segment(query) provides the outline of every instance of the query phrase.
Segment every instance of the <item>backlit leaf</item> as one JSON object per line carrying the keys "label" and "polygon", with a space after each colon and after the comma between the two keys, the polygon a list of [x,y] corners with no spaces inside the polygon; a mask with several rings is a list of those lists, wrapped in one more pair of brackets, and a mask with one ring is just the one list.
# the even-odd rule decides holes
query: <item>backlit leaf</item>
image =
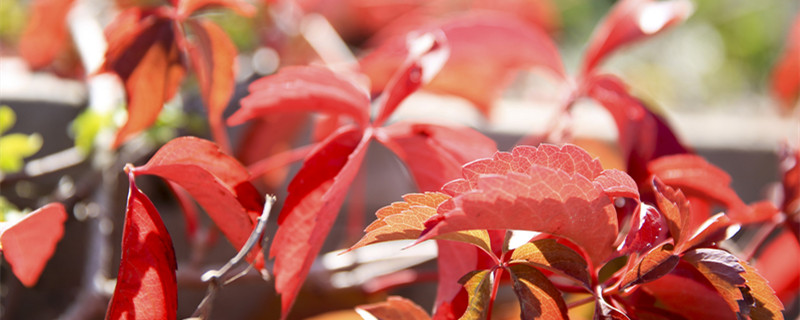
{"label": "backlit leaf", "polygon": [[745,270],[744,276],[748,289],[747,293],[751,295],[755,301],[755,305],[750,310],[749,315],[751,319],[758,320],[777,319],[783,317],[783,312],[784,308],[782,303],[776,296],[774,291],[770,286],[766,279],[759,274],[754,268],[742,262],[739,262]]}
{"label": "backlit leaf", "polygon": [[183,137],[174,139],[161,147],[145,165],[133,169],[135,174],[152,174],[171,181],[183,187],[206,211],[214,222],[235,248],[242,248],[255,225],[255,219],[260,215],[262,200],[261,195],[249,181],[249,174],[243,166],[233,158],[221,152],[215,144],[206,140],[192,137]]}
{"label": "backlit leaf", "polygon": [[778,60],[772,70],[771,81],[772,85],[771,90],[773,95],[781,104],[786,111],[796,109],[800,92],[800,59],[796,59],[800,54],[800,15],[796,15],[791,30],[789,30],[782,56]]}
{"label": "backlit leaf", "polygon": [[[537,231],[549,233],[567,238],[582,248],[596,266],[600,264],[613,250],[612,245],[617,234],[617,217],[611,201],[599,184],[590,181],[603,171],[598,162],[595,167],[588,154],[574,146],[557,147],[543,146],[539,149],[525,146],[515,148],[511,153],[499,152],[491,159],[477,160],[464,166],[462,173],[463,178],[450,183],[442,189],[455,197],[439,207],[439,214],[426,222],[426,228],[420,241],[450,232],[477,229],[507,229]],[[585,225],[593,225],[589,231]]]}
{"label": "backlit leaf", "polygon": [[431,191],[438,190],[447,182],[460,177],[461,167],[464,163],[483,157],[490,157],[497,149],[494,141],[472,129],[464,127],[451,127],[429,124],[406,122],[398,122],[387,127],[381,128],[376,135],[377,139],[391,150],[406,164],[418,187],[422,191]]}
{"label": "backlit leaf", "polygon": [[670,234],[674,240],[674,244],[677,250],[681,251],[683,244],[688,238],[691,232],[689,226],[691,221],[689,204],[681,190],[672,188],[662,183],[660,179],[656,177],[653,181],[657,204],[660,212],[666,219]]}
{"label": "backlit leaf", "polygon": [[126,92],[128,119],[118,132],[112,146],[115,148],[138,133],[150,127],[155,121],[164,104],[174,96],[186,72],[182,63],[180,52],[175,42],[175,37],[171,20],[133,8],[122,12],[105,30],[108,46],[104,62],[99,72],[112,72],[118,75],[124,84]]}
{"label": "backlit leaf", "polygon": [[768,282],[770,287],[774,289],[777,295],[785,304],[789,305],[797,296],[800,291],[800,244],[789,229],[783,229],[772,241],[765,245],[763,250],[757,258],[755,262],[755,266],[758,271]]}
{"label": "backlit leaf", "polygon": [[39,69],[45,67],[51,63],[61,51],[65,50],[69,37],[66,18],[73,4],[74,0],[36,0],[31,2],[31,13],[24,31],[20,37],[19,44],[20,56],[30,65],[32,69]]}
{"label": "backlit leaf", "polygon": [[368,93],[352,82],[327,69],[320,67],[301,66],[301,67],[284,67],[276,74],[262,78],[252,83],[249,88],[251,93],[240,101],[242,107],[227,120],[230,125],[242,124],[248,120],[277,112],[296,111],[308,111],[347,115],[360,124],[365,125],[369,120],[369,108],[370,102]]}
{"label": "backlit leaf", "polygon": [[430,316],[420,307],[410,300],[396,296],[389,296],[386,301],[367,305],[363,305],[356,307],[356,310],[366,312],[378,319],[385,320],[421,320],[430,319]]}
{"label": "backlit leaf", "polygon": [[663,306],[668,310],[679,314],[688,319],[737,319],[736,315],[725,301],[707,279],[696,269],[688,263],[681,260],[674,270],[670,273],[652,282],[642,284],[639,288],[656,297],[659,304]]}
{"label": "backlit leaf", "polygon": [[20,220],[0,231],[0,250],[4,259],[10,264],[12,272],[26,287],[33,287],[37,282],[47,262],[53,254],[59,241],[63,235],[64,231],[63,225],[67,218],[67,214],[62,204],[58,203],[50,203],[30,213]]}
{"label": "backlit leaf", "polygon": [[600,62],[612,52],[623,46],[648,38],[670,27],[686,20],[693,10],[691,2],[684,0],[658,1],[648,0],[621,0],[615,5],[600,24],[596,28],[587,47],[584,59],[582,73],[583,77],[594,71]]}
{"label": "backlit leaf", "polygon": [[106,319],[175,319],[177,311],[177,286],[175,273],[177,265],[171,239],[158,213],[152,203],[136,186],[131,175],[127,207],[123,229],[122,255],[115,289],[107,310]]}
{"label": "backlit leaf", "polygon": [[342,128],[314,149],[288,187],[289,193],[278,220],[279,227],[270,249],[270,257],[275,257],[274,272],[277,292],[281,294],[283,318],[287,315],[311,266],[332,226],[346,195],[348,187],[354,179],[364,157],[370,137],[357,128],[350,126]]}
{"label": "backlit leaf", "polygon": [[[725,300],[734,312],[740,312],[747,314],[749,306],[743,304],[745,297],[742,292],[746,281],[742,274],[745,270],[736,257],[724,251],[717,249],[700,248],[689,251],[684,254],[682,258],[698,269],[711,283]],[[741,306],[748,309],[740,310]]]}
{"label": "backlit leaf", "polygon": [[588,265],[581,255],[568,247],[559,243],[554,239],[540,239],[523,245],[515,249],[511,257],[511,262],[524,262],[551,270],[556,271],[571,277],[589,288],[591,284],[591,276],[588,270]]}
{"label": "backlit leaf", "polygon": [[474,320],[487,319],[488,315],[488,307],[491,299],[492,283],[494,282],[491,270],[476,270],[463,276],[459,281],[463,286],[469,297],[468,307],[464,314],[458,319],[463,320]]}
{"label": "backlit leaf", "polygon": [[619,247],[620,254],[629,254],[634,253],[643,254],[650,250],[655,246],[664,242],[667,238],[667,234],[669,228],[663,216],[653,207],[644,203],[640,203],[632,216],[630,228],[623,243]]}
{"label": "backlit leaf", "polygon": [[642,256],[637,262],[630,264],[620,281],[620,289],[624,289],[628,287],[652,281],[657,279],[672,271],[679,262],[679,258],[673,250],[672,244],[666,244],[651,250]]}
{"label": "backlit leaf", "polygon": [[522,264],[515,264],[508,267],[513,283],[513,288],[519,300],[521,310],[520,319],[568,319],[567,308],[561,293],[550,281],[546,276],[536,269],[528,265]]}

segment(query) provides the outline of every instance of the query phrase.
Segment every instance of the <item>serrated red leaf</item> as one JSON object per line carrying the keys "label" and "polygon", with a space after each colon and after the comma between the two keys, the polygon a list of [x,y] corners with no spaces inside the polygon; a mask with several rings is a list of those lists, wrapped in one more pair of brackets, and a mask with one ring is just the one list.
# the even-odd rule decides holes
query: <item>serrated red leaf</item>
{"label": "serrated red leaf", "polygon": [[583,284],[587,288],[591,288],[591,276],[588,270],[588,265],[581,255],[563,244],[559,244],[555,239],[540,239],[525,244],[515,249],[511,257],[511,263],[517,262],[518,263],[522,262],[545,268],[549,270],[559,272],[568,276]]}
{"label": "serrated red leaf", "polygon": [[662,31],[687,19],[693,10],[692,5],[688,0],[659,1],[647,0],[624,0],[616,3],[606,17],[596,28],[587,47],[581,75],[585,76],[593,72],[601,61],[614,51],[621,47],[650,37]]}
{"label": "serrated red leaf", "polygon": [[276,290],[281,294],[282,308],[282,316],[286,317],[306,276],[326,237],[346,196],[347,187],[353,181],[364,157],[370,137],[355,127],[350,126],[342,128],[320,144],[311,154],[288,187],[289,193],[278,220],[279,227],[270,249],[270,257],[275,257],[274,273]]}
{"label": "serrated red leaf", "polygon": [[231,9],[240,15],[248,17],[253,16],[256,12],[256,8],[251,4],[243,0],[179,0],[177,5],[178,9],[178,16],[187,17],[200,10],[211,9],[215,7]]}
{"label": "serrated red leaf", "polygon": [[[507,229],[540,231],[564,237],[580,246],[596,267],[613,251],[612,245],[618,233],[616,213],[610,199],[599,185],[591,180],[602,172],[602,168],[583,151],[577,147],[571,146],[562,147],[544,146],[537,148],[524,146],[515,148],[511,153],[499,152],[491,159],[477,160],[464,166],[462,173],[463,177],[442,188],[455,197],[439,207],[439,214],[426,222],[426,228],[420,241],[450,232],[475,229]],[[593,225],[592,229],[587,231],[585,225]]]}
{"label": "serrated red leaf", "polygon": [[780,102],[782,107],[787,111],[797,108],[797,103],[800,96],[800,59],[796,58],[800,55],[800,15],[796,15],[792,26],[788,33],[783,53],[773,68],[771,76],[771,90],[774,97]]}
{"label": "serrated red leaf", "polygon": [[352,118],[358,123],[365,126],[369,121],[369,111],[370,101],[368,93],[352,82],[323,67],[300,66],[302,67],[284,67],[276,74],[262,78],[252,83],[249,88],[251,93],[240,101],[242,107],[228,119],[228,125],[238,125],[252,119],[277,112],[296,111],[308,111],[347,115]]}
{"label": "serrated red leaf", "polygon": [[679,314],[688,319],[737,319],[736,315],[715,289],[701,273],[687,262],[681,260],[674,270],[670,273],[652,282],[642,284],[639,288],[658,299],[658,303],[668,310]]}
{"label": "serrated red leaf", "polygon": [[728,208],[728,214],[732,221],[736,222],[753,220],[752,214],[747,206],[730,186],[731,178],[726,172],[710,163],[698,155],[681,154],[661,157],[652,161],[648,165],[648,170],[651,174],[660,178],[665,184],[682,190],[687,197],[694,197],[720,204]]}
{"label": "serrated red leaf", "polygon": [[66,26],[66,21],[67,15],[72,7],[74,0],[36,0],[31,2],[30,15],[22,35],[20,37],[19,44],[20,56],[29,64],[32,69],[39,69],[45,67],[51,63],[61,51],[65,49],[68,39],[68,29]]}
{"label": "serrated red leaf", "polygon": [[249,181],[249,173],[237,160],[221,152],[215,144],[209,141],[192,137],[181,137],[172,140],[160,148],[146,164],[133,169],[133,173],[155,175],[173,182],[186,189],[199,204],[204,208],[211,218],[236,249],[241,248],[248,238],[261,211],[263,201],[261,195]]}
{"label": "serrated red leaf", "polygon": [[743,262],[739,262],[746,271],[743,275],[746,280],[748,290],[746,292],[753,297],[755,303],[750,309],[749,315],[752,320],[760,320],[777,319],[783,317],[784,306],[775,294],[775,292],[770,286],[765,278],[763,277],[752,267]]}
{"label": "serrated red leaf", "polygon": [[177,315],[177,291],[176,274],[177,264],[171,238],[153,204],[136,186],[131,175],[125,222],[123,228],[122,255],[115,289],[107,310],[106,319],[174,319]]}
{"label": "serrated red leaf", "polygon": [[658,115],[652,112],[638,99],[629,94],[626,85],[618,78],[612,75],[596,75],[586,80],[582,89],[584,94],[599,102],[613,117],[617,127],[618,135],[618,141],[623,159],[626,161],[626,172],[640,185],[649,184],[649,174],[647,170],[647,164],[652,160],[665,155],[689,153],[691,151],[683,146],[663,119]]}
{"label": "serrated red leaf", "polygon": [[532,266],[521,264],[515,264],[508,267],[514,290],[520,303],[520,319],[569,319],[566,305],[560,291],[554,286],[546,276]]}
{"label": "serrated red leaf", "polygon": [[154,123],[164,103],[174,96],[185,74],[185,69],[181,60],[181,55],[176,43],[171,20],[157,16],[152,12],[132,8],[123,12],[106,28],[105,33],[109,43],[105,61],[99,72],[112,72],[118,75],[124,84],[126,92],[128,115],[126,123],[118,132],[111,147],[116,148],[134,135],[146,129]]}
{"label": "serrated red leaf", "polygon": [[677,251],[681,252],[684,242],[688,239],[691,234],[690,225],[691,221],[689,204],[681,189],[674,189],[666,185],[656,176],[653,180],[653,187],[656,196],[656,200],[659,210],[666,220],[670,233],[673,239]]}
{"label": "serrated red leaf", "polygon": [[386,301],[373,304],[356,306],[356,310],[362,310],[368,313],[378,319],[385,320],[421,320],[430,319],[430,316],[419,306],[410,300],[396,296],[389,296]]}
{"label": "serrated red leaf", "polygon": [[[565,76],[559,53],[549,36],[537,27],[529,24],[512,15],[485,12],[461,15],[442,23],[421,28],[412,32],[420,34],[440,29],[444,32],[451,50],[449,58],[439,73],[423,88],[432,91],[460,96],[474,103],[484,114],[488,114],[490,105],[500,96],[504,87],[508,85],[517,71],[540,66],[547,68],[561,78]],[[368,75],[372,81],[372,92],[382,92],[392,76],[403,63],[408,53],[406,46],[406,37],[402,35],[389,39],[360,61],[362,72]],[[508,50],[497,48],[514,48]]]}
{"label": "serrated red leaf", "polygon": [[[745,287],[745,279],[742,274],[746,271],[736,257],[727,252],[716,249],[701,248],[688,251],[682,255],[682,259],[693,265],[714,286],[729,306],[734,312],[746,314],[750,311],[748,304],[744,303],[745,297],[741,289]],[[742,307],[747,308],[742,311]]]}
{"label": "serrated red leaf", "polygon": [[0,251],[6,261],[10,264],[12,272],[26,287],[33,287],[37,282],[47,262],[53,254],[59,241],[63,235],[64,231],[63,225],[67,218],[67,214],[62,204],[58,203],[50,203],[30,213],[20,220],[0,231]]}
{"label": "serrated red leaf", "polygon": [[[201,21],[188,21],[187,24],[192,31],[194,36],[188,46],[189,58],[200,85],[202,96],[208,112],[209,122],[213,132],[225,132],[225,127],[222,117],[233,92],[235,84],[235,62],[237,54],[236,48],[225,32],[213,22],[199,20]],[[222,138],[228,135],[219,133],[216,137]],[[228,141],[216,141],[227,145]]]}
{"label": "serrated red leaf", "polygon": [[431,191],[440,189],[445,183],[459,177],[462,164],[479,158],[491,156],[497,149],[495,142],[475,130],[465,127],[449,127],[437,125],[408,122],[400,122],[376,130],[376,138],[399,157],[406,164],[420,191]]}

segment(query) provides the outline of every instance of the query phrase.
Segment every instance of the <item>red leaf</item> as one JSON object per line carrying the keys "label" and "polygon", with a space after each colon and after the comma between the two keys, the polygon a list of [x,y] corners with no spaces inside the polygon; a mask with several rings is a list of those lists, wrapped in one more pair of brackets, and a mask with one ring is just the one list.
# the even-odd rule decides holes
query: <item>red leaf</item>
{"label": "red leaf", "polygon": [[164,103],[174,96],[184,76],[185,72],[172,28],[172,20],[158,17],[152,13],[133,8],[123,12],[106,28],[105,32],[109,43],[105,61],[99,72],[115,72],[125,84],[128,107],[128,118],[124,126],[118,131],[112,147],[115,148],[138,133],[146,129],[154,123]]}
{"label": "red leaf", "polygon": [[19,221],[15,222],[0,232],[0,251],[11,267],[13,274],[27,287],[33,287],[36,283],[47,262],[53,254],[59,241],[64,234],[63,225],[67,217],[64,207],[59,203],[50,203],[32,212]]}
{"label": "red leaf", "polygon": [[745,302],[745,297],[740,288],[744,288],[746,281],[742,274],[746,270],[739,264],[739,260],[734,256],[722,250],[702,248],[692,250],[685,253],[682,258],[691,264],[701,272],[717,290],[733,311],[739,313],[748,314],[749,304]]}
{"label": "red leaf", "polygon": [[435,309],[434,319],[438,319],[455,317],[463,313],[466,308],[466,297],[463,304],[459,303],[459,294],[463,294],[462,286],[459,282],[462,276],[473,270],[476,270],[480,261],[479,255],[481,255],[478,248],[469,244],[445,240],[437,240],[438,254],[437,265],[438,282],[436,298],[434,303]]}
{"label": "red leaf", "polygon": [[786,41],[786,45],[783,54],[775,65],[772,71],[771,80],[772,85],[771,90],[774,97],[779,101],[787,112],[797,107],[798,97],[800,97],[800,59],[796,59],[800,54],[800,15],[796,16]]}
{"label": "red leaf", "polygon": [[688,319],[737,319],[736,315],[708,281],[702,274],[685,261],[681,261],[672,272],[654,281],[641,285],[641,289],[657,298],[658,303],[670,311],[677,313]]}
{"label": "red leaf", "polygon": [[324,68],[304,66],[304,67],[284,67],[276,74],[259,79],[250,85],[251,94],[241,100],[242,107],[228,119],[228,125],[238,125],[254,118],[277,112],[296,111],[311,111],[347,115],[351,117],[358,123],[364,126],[369,122],[369,95],[352,82]]}
{"label": "red leaf", "polygon": [[627,254],[636,253],[641,254],[651,250],[654,246],[664,242],[667,238],[668,225],[661,214],[654,207],[640,202],[631,220],[631,227],[624,241],[619,248],[620,254]]}
{"label": "red leaf", "polygon": [[689,239],[692,231],[689,229],[691,221],[689,204],[685,197],[680,189],[674,189],[665,185],[657,176],[653,180],[653,185],[659,210],[666,220],[671,235],[674,240],[674,244],[678,252],[682,251],[684,242]]}
{"label": "red leaf", "polygon": [[253,16],[256,12],[256,8],[246,1],[242,0],[180,0],[178,3],[178,16],[186,17],[200,10],[210,9],[214,7],[222,7],[234,10],[237,14],[248,17]]}
{"label": "red leaf", "polygon": [[728,208],[728,214],[732,221],[745,221],[753,219],[751,212],[747,206],[730,186],[731,179],[728,174],[699,156],[695,155],[684,154],[680,155],[664,156],[652,161],[648,165],[648,171],[659,178],[666,184],[680,189],[687,195],[718,203]]}
{"label": "red leaf", "polygon": [[263,199],[259,192],[250,184],[248,171],[235,159],[221,152],[217,146],[211,142],[193,137],[182,137],[174,139],[163,146],[156,153],[145,165],[132,169],[135,174],[152,174],[171,181],[187,190],[192,196],[206,211],[215,223],[235,248],[242,248],[254,226],[254,222],[260,214]]}
{"label": "red leaf", "polygon": [[800,245],[797,240],[788,229],[784,229],[776,238],[766,245],[762,252],[757,258],[755,262],[755,266],[776,292],[781,301],[789,306],[797,298],[800,291]]}
{"label": "red leaf", "polygon": [[583,285],[587,288],[591,288],[591,276],[587,268],[587,264],[581,255],[568,247],[559,243],[554,239],[540,239],[525,244],[515,249],[511,257],[511,262],[523,262],[548,269],[552,271],[556,271],[571,277]]}
{"label": "red leaf", "polygon": [[687,19],[693,10],[692,5],[688,0],[659,1],[645,0],[624,0],[618,2],[607,15],[605,19],[596,28],[586,50],[582,72],[582,76],[586,76],[594,71],[598,64],[612,52],[623,46],[645,39]]}
{"label": "red leaf", "polygon": [[[270,190],[275,190],[282,184],[288,174],[289,168],[285,165],[275,168],[270,171],[261,170],[263,162],[271,161],[274,156],[281,155],[291,155],[292,142],[305,126],[307,115],[300,113],[285,113],[257,119],[250,124],[240,140],[237,158],[247,165],[255,178],[265,174],[262,179]],[[304,154],[300,159],[305,158]]]}
{"label": "red leaf", "polygon": [[625,289],[632,286],[653,281],[672,271],[679,262],[679,258],[673,250],[674,247],[670,244],[666,244],[662,246],[654,248],[642,256],[634,263],[629,263],[628,267],[620,280],[620,290]]}
{"label": "red leaf", "polygon": [[352,126],[342,128],[322,143],[313,151],[288,187],[288,195],[278,220],[279,227],[270,250],[270,257],[276,257],[274,268],[276,290],[281,294],[283,318],[286,317],[306,276],[328,233],[345,198],[347,188],[354,178],[364,157],[370,137]]}
{"label": "red leaf", "polygon": [[20,38],[19,48],[21,57],[34,69],[39,69],[45,67],[51,63],[62,50],[64,50],[68,40],[68,30],[66,26],[66,17],[72,7],[74,0],[36,0],[31,2],[31,13],[24,31]]}
{"label": "red leaf", "polygon": [[[549,36],[539,29],[513,16],[499,13],[475,13],[459,16],[443,23],[421,28],[414,31],[420,34],[440,29],[444,32],[450,47],[450,57],[442,69],[424,89],[442,93],[458,95],[472,102],[483,112],[488,115],[490,104],[497,99],[518,70],[541,66],[545,67],[563,78],[565,75],[558,51]],[[362,72],[368,75],[372,81],[372,92],[383,91],[392,76],[403,63],[407,55],[406,36],[397,36],[385,42],[361,60]]]}
{"label": "red leaf", "polygon": [[649,184],[649,174],[646,167],[649,161],[665,155],[686,153],[691,152],[681,144],[673,132],[662,118],[648,110],[644,104],[636,98],[630,95],[626,86],[621,80],[611,75],[600,75],[589,78],[584,85],[585,94],[594,99],[606,108],[613,117],[617,127],[619,146],[627,167],[626,171],[638,184]]}
{"label": "red leaf", "polygon": [[754,303],[750,310],[749,315],[752,319],[758,320],[763,319],[775,319],[783,317],[784,306],[776,296],[774,291],[770,286],[765,278],[764,278],[752,267],[740,261],[745,270],[744,277],[745,277],[748,290],[746,292],[753,297]]}
{"label": "red leaf", "polygon": [[368,305],[363,305],[356,307],[357,312],[359,311],[366,312],[378,319],[385,320],[414,320],[419,319],[421,320],[430,319],[430,316],[420,307],[410,300],[396,296],[389,296],[386,301]]}
{"label": "red leaf", "polygon": [[[616,213],[609,197],[605,194],[600,185],[590,180],[602,173],[602,167],[584,151],[574,146],[556,147],[550,146],[532,147],[516,147],[511,153],[498,152],[492,159],[477,160],[464,166],[462,173],[464,178],[450,183],[442,188],[454,196],[451,200],[439,206],[439,214],[426,222],[426,229],[419,241],[423,241],[444,233],[475,229],[507,229],[540,231],[567,238],[582,248],[596,267],[613,251],[612,245],[618,233]],[[593,229],[587,230],[585,225],[592,225]]]}
{"label": "red leaf", "polygon": [[[195,41],[189,44],[189,57],[192,63],[193,69],[196,73],[204,102],[207,108],[210,125],[214,132],[226,132],[222,117],[235,87],[235,62],[237,51],[234,45],[223,30],[215,24],[209,21],[189,21],[188,26],[193,30]],[[222,138],[228,135],[219,133],[216,137]],[[226,141],[216,141],[220,143],[229,143]]]}
{"label": "red leaf", "polygon": [[408,122],[400,122],[376,130],[377,139],[396,154],[407,166],[420,191],[431,191],[440,189],[445,183],[459,177],[463,164],[478,158],[491,156],[497,149],[493,140],[472,129],[464,127],[459,128]]}
{"label": "red leaf", "polygon": [[530,266],[523,264],[515,264],[508,267],[513,283],[513,288],[520,303],[521,312],[520,319],[569,319],[566,305],[560,291],[554,286],[546,276],[536,269]]}
{"label": "red leaf", "polygon": [[780,170],[782,178],[783,194],[783,200],[781,206],[783,212],[792,215],[797,215],[800,211],[800,148],[796,147],[791,147],[785,143],[779,151],[780,166]]}
{"label": "red leaf", "polygon": [[123,229],[122,254],[115,291],[109,305],[105,319],[174,319],[177,315],[177,287],[175,271],[177,267],[172,241],[156,209],[147,197],[135,186],[132,173],[129,177],[130,185],[125,222]]}

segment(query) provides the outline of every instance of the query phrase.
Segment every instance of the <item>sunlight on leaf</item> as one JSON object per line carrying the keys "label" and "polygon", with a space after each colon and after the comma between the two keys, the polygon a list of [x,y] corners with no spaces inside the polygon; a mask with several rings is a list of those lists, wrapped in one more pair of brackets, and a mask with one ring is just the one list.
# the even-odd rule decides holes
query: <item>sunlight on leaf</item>
{"label": "sunlight on leaf", "polygon": [[568,319],[567,311],[567,307],[560,291],[552,284],[548,278],[539,271],[532,267],[524,264],[516,264],[509,267],[509,271],[513,282],[513,288],[519,300],[521,309],[520,319]]}
{"label": "sunlight on leaf", "polygon": [[488,306],[490,302],[493,279],[492,271],[488,270],[476,270],[462,277],[459,281],[467,292],[469,297],[468,307],[464,314],[460,317],[460,320],[476,320],[487,319],[488,313]]}
{"label": "sunlight on leaf", "polygon": [[511,259],[511,263],[522,261],[554,271],[557,271],[571,277],[581,283],[588,288],[590,287],[591,279],[588,269],[588,265],[582,256],[573,250],[566,246],[558,243],[555,239],[540,239],[521,246],[512,253]]}

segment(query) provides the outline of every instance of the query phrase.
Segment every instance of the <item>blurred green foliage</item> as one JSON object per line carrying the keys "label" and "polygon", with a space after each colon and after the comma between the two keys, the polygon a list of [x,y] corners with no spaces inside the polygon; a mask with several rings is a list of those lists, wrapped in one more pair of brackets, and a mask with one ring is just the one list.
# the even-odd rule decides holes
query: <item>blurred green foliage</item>
{"label": "blurred green foliage", "polygon": [[19,133],[3,134],[12,127],[16,121],[16,115],[10,107],[6,106],[0,106],[0,156],[0,172],[5,173],[12,173],[20,171],[24,164],[23,159],[32,155],[40,150],[43,142],[41,135],[37,134],[26,135]]}

